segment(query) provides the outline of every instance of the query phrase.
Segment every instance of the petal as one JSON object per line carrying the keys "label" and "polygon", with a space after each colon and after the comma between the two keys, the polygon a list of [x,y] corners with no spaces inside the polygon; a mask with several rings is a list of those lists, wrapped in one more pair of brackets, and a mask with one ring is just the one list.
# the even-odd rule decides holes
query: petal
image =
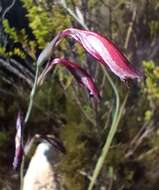
{"label": "petal", "polygon": [[136,78],[141,78],[141,74],[134,68],[130,65],[128,60],[127,59],[123,54],[116,46],[115,44],[108,39],[94,32],[83,30],[76,29],[72,28],[69,28],[64,30],[61,34],[61,38],[64,37],[71,37],[81,44],[85,50],[97,60],[106,66],[108,66],[113,73],[115,74],[122,80],[129,78],[135,79]]}
{"label": "petal", "polygon": [[15,154],[13,164],[13,168],[16,169],[17,169],[21,161],[23,153],[23,127],[21,113],[19,112],[17,117],[16,126],[16,130],[17,130],[15,138]]}
{"label": "petal", "polygon": [[91,97],[92,96],[99,100],[100,98],[99,92],[94,83],[90,75],[83,69],[78,65],[71,62],[65,59],[55,58],[49,65],[48,63],[46,67],[43,71],[39,77],[38,82],[39,83],[45,79],[47,73],[57,64],[61,64],[65,66],[71,73],[74,76],[78,83],[79,83],[87,88]]}

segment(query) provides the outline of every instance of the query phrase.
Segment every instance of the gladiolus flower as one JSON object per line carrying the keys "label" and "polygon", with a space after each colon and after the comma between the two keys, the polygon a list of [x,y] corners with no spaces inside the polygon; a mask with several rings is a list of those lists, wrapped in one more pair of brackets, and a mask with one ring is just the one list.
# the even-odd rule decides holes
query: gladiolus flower
{"label": "gladiolus flower", "polygon": [[92,96],[96,98],[98,101],[100,98],[100,96],[98,91],[90,75],[83,69],[78,65],[71,62],[65,59],[56,58],[48,64],[39,77],[38,82],[38,84],[42,82],[44,79],[46,75],[55,65],[60,64],[64,65],[68,71],[70,71],[73,76],[74,76],[78,83],[79,83],[87,88],[89,92],[90,96]]}
{"label": "gladiolus flower", "polygon": [[89,31],[85,30],[76,29],[72,28],[68,28],[63,31],[60,35],[61,35],[60,39],[63,38],[67,37],[67,36],[72,38],[76,41],[83,46],[84,49],[98,61],[104,65],[109,67],[112,72],[116,75],[122,80],[129,78],[133,79],[137,78],[141,78],[141,74],[134,68],[130,65],[128,60],[127,59],[123,54],[116,46],[115,44],[108,39],[94,32]]}
{"label": "gladiolus flower", "polygon": [[16,130],[17,130],[15,138],[15,154],[13,164],[13,169],[17,169],[21,161],[23,153],[23,126],[21,114],[19,111],[17,118],[16,125]]}

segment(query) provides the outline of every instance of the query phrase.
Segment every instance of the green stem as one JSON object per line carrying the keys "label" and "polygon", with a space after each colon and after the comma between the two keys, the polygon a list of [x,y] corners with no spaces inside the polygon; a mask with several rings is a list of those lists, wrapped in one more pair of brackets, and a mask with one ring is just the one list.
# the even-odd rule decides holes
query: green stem
{"label": "green stem", "polygon": [[101,169],[103,165],[105,160],[110,147],[112,141],[115,134],[117,130],[118,125],[122,115],[125,105],[127,100],[128,94],[127,94],[122,104],[118,113],[118,115],[115,122],[113,122],[111,128],[109,132],[108,137],[102,150],[102,152],[98,160],[95,168],[94,171],[93,175],[92,180],[90,183],[88,190],[92,190],[93,187],[95,183]]}
{"label": "green stem", "polygon": [[[39,72],[39,65],[37,65],[36,68],[36,72],[34,82],[33,87],[30,94],[29,103],[28,107],[24,121],[25,126],[28,121],[31,114],[31,112],[32,110],[34,97],[37,85],[38,76]],[[23,155],[22,160],[20,167],[20,190],[24,189],[23,188],[24,174],[25,155]]]}
{"label": "green stem", "polygon": [[[106,69],[104,65],[102,65],[102,68],[111,86],[114,92],[116,99],[116,105],[115,113],[118,114],[116,112],[118,112],[120,104],[119,94],[117,88],[114,83],[112,79]],[[115,118],[115,115],[114,116]]]}
{"label": "green stem", "polygon": [[39,67],[37,64],[36,71],[35,78],[32,90],[31,89],[29,104],[25,118],[25,121],[24,119],[25,125],[27,123],[31,113],[33,105],[33,101],[36,89],[38,77],[39,71]]}
{"label": "green stem", "polygon": [[116,99],[116,103],[115,112],[112,123],[109,133],[101,153],[100,157],[99,157],[94,170],[93,173],[92,179],[89,185],[88,190],[92,190],[92,189],[101,170],[105,160],[111,144],[114,136],[117,130],[118,123],[120,119],[119,116],[119,109],[120,103],[119,94],[117,89],[113,81],[110,76],[106,70],[104,66],[102,66],[102,68],[112,88],[115,94]]}

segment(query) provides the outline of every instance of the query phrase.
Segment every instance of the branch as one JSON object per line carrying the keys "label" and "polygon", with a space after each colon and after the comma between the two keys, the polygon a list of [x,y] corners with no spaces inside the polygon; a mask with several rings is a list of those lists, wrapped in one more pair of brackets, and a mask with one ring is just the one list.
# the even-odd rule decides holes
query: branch
{"label": "branch", "polygon": [[82,20],[68,7],[65,0],[61,0],[61,3],[60,3],[67,12],[81,25],[84,29],[88,30],[88,28],[84,22],[84,20]]}
{"label": "branch", "polygon": [[147,126],[147,127],[143,133],[138,136],[138,138],[134,138],[137,140],[133,142],[135,143],[133,143],[131,148],[127,151],[124,157],[124,158],[128,158],[134,154],[138,147],[142,144],[143,140],[149,136],[150,135],[151,135],[154,129],[152,126],[152,124],[151,122],[149,126]]}
{"label": "branch", "polygon": [[132,18],[129,24],[129,27],[128,28],[126,37],[124,47],[126,50],[128,47],[128,45],[130,38],[133,28],[135,22],[137,10],[136,12],[136,6],[133,11]]}
{"label": "branch", "polygon": [[13,0],[11,4],[5,9],[3,14],[2,15],[2,20],[5,19],[6,14],[7,14],[14,5],[16,2],[16,0]]}
{"label": "branch", "polygon": [[[25,76],[26,75],[22,73],[19,69],[14,66],[12,66],[9,62],[5,60],[0,58],[0,64],[6,69],[10,72],[14,74],[16,76],[24,80],[24,82],[25,80],[27,84],[31,87],[32,87],[33,83],[32,79]],[[14,63],[15,65],[16,62],[12,60]],[[24,67],[23,70],[24,72]]]}

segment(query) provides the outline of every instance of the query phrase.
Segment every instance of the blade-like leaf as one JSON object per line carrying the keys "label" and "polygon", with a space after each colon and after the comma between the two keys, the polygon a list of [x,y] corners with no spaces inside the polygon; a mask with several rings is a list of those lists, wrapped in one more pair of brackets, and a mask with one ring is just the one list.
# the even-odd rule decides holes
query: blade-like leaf
{"label": "blade-like leaf", "polygon": [[21,113],[19,112],[17,116],[16,127],[17,133],[16,131],[15,142],[15,152],[13,164],[13,168],[16,169],[17,169],[21,161],[23,153],[23,125]]}
{"label": "blade-like leaf", "polygon": [[48,72],[57,64],[61,64],[65,66],[71,73],[74,76],[78,83],[79,83],[87,88],[89,92],[90,96],[92,96],[96,98],[98,101],[100,98],[100,96],[98,90],[95,85],[90,75],[83,69],[78,65],[71,62],[65,59],[56,58],[48,64],[39,77],[38,82],[38,84],[42,82],[45,78]]}
{"label": "blade-like leaf", "polygon": [[141,78],[141,74],[134,68],[130,65],[128,60],[127,59],[123,54],[117,47],[115,44],[108,39],[94,32],[89,31],[85,30],[81,30],[72,28],[69,28],[64,30],[61,34],[61,38],[70,37],[74,39],[83,46],[84,49],[97,60],[104,65],[109,67],[111,71],[115,74],[122,80],[129,78],[135,79],[136,78]]}

